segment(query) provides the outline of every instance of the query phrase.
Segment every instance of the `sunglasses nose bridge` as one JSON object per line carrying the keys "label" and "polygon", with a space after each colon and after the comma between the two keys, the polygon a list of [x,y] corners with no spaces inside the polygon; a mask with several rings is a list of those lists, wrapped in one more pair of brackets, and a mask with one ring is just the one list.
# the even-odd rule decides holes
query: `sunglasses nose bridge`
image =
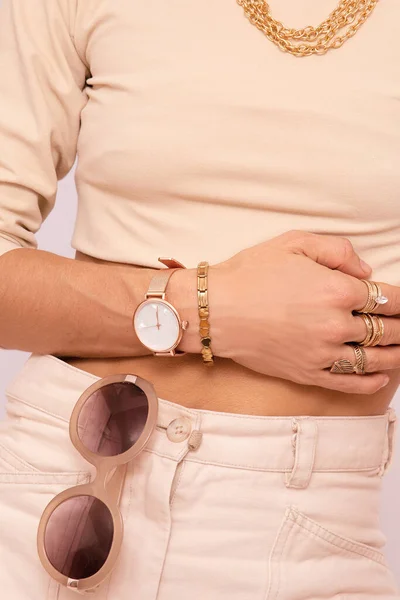
{"label": "sunglasses nose bridge", "polygon": [[110,503],[117,505],[119,505],[124,484],[128,467],[128,464],[122,464],[113,469],[107,473],[106,478],[103,477],[104,486]]}
{"label": "sunglasses nose bridge", "polygon": [[115,471],[117,467],[116,463],[110,461],[109,457],[105,458],[99,457],[98,458],[95,465],[96,471],[96,478],[99,484],[101,482],[102,487],[106,488]]}
{"label": "sunglasses nose bridge", "polygon": [[127,464],[116,464],[111,457],[104,458],[100,458],[95,463],[96,473],[92,483],[96,482],[97,486],[101,486],[105,490],[111,490],[123,484],[127,469]]}

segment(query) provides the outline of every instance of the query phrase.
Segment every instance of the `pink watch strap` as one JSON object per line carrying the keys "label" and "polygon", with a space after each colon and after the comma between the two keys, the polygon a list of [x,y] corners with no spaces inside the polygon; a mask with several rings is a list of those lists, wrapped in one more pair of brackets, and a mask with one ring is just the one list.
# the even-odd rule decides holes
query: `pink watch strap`
{"label": "pink watch strap", "polygon": [[168,282],[170,278],[176,269],[181,268],[185,268],[183,264],[176,260],[172,258],[159,258],[159,263],[160,262],[168,267],[167,269],[162,269],[154,275],[150,282],[148,290],[146,294],[146,298],[155,297],[164,299]]}

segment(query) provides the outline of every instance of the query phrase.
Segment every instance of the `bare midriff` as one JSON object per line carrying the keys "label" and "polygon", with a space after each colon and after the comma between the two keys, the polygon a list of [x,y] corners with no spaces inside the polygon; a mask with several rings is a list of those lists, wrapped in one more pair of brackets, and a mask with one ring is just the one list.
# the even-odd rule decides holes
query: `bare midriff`
{"label": "bare midriff", "polygon": [[[212,367],[205,367],[199,355],[186,354],[182,356],[172,357],[156,357],[147,355],[129,358],[62,358],[69,364],[100,377],[118,373],[135,374],[151,382],[155,388],[158,397],[191,408],[250,415],[281,416],[311,415],[316,416],[359,416],[383,414],[387,409],[400,381],[400,370],[390,372],[391,382],[375,395],[351,395],[324,389],[316,386],[305,386],[284,380],[260,374],[243,367],[230,359],[216,358]],[[91,260],[88,256],[77,253],[76,259]]]}

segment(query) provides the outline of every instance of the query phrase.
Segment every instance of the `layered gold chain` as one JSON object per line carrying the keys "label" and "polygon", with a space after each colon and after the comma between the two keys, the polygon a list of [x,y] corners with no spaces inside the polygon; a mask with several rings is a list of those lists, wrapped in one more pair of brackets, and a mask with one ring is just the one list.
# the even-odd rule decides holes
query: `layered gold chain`
{"label": "layered gold chain", "polygon": [[379,0],[340,0],[339,4],[326,20],[316,27],[308,26],[302,29],[294,29],[285,27],[282,23],[271,16],[269,4],[266,0],[237,0],[238,4],[243,8],[246,15],[252,24],[262,31],[265,35],[283,51],[288,52],[295,56],[302,57],[317,54],[321,55],[332,49],[336,49],[340,47],[350,38],[354,35],[371,14]]}

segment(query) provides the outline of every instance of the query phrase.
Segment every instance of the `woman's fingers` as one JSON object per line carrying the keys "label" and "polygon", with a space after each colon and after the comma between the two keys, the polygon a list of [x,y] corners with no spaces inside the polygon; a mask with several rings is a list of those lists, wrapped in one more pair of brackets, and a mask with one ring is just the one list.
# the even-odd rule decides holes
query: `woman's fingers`
{"label": "woman's fingers", "polygon": [[315,384],[324,388],[351,394],[374,394],[387,384],[387,375],[380,373],[366,375],[348,374],[333,374],[328,371],[322,371]]}
{"label": "woman's fingers", "polygon": [[336,236],[316,234],[308,232],[298,231],[290,231],[282,236],[286,237],[291,247],[296,253],[300,252],[314,261],[331,269],[337,270],[357,278],[366,278],[370,276],[371,271],[371,267],[361,260],[350,241],[346,238]]}
{"label": "woman's fingers", "polygon": [[[379,346],[387,346],[396,344],[400,344],[400,319],[380,316],[384,327],[384,333],[382,338],[379,343]],[[367,325],[364,319],[361,315],[355,315],[349,318],[352,320],[349,322],[347,339],[343,340],[346,342],[353,342],[360,343],[366,338],[368,331]]]}
{"label": "woman's fingers", "polygon": [[[375,373],[383,371],[388,371],[400,368],[400,346],[391,346],[386,348],[378,347],[368,347],[364,348],[366,357],[365,369],[366,373]],[[332,361],[326,365],[326,368],[330,368],[336,360],[346,359],[355,365],[356,361],[354,350],[349,344],[344,344],[339,350],[335,351],[335,356],[332,357]]]}
{"label": "woman's fingers", "polygon": [[351,364],[356,365],[356,357],[353,349],[349,344],[344,344],[339,350],[335,350],[335,354],[326,366],[325,370],[321,371],[315,383],[322,387],[346,393],[359,394],[373,394],[386,385],[388,380],[388,376],[386,372],[400,368],[400,346],[393,346],[384,348],[376,347],[370,347],[364,348],[366,357],[365,366],[366,375],[350,374],[343,374],[331,373],[330,369],[335,361],[342,359],[347,359]]}

